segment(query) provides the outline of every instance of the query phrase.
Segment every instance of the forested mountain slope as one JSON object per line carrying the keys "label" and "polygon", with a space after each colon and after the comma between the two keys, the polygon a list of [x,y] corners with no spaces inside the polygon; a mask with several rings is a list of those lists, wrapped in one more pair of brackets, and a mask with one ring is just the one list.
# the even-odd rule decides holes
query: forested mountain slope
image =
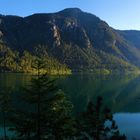
{"label": "forested mountain slope", "polygon": [[[28,53],[34,57],[43,57],[47,59],[52,58],[58,61],[59,64],[64,65],[64,67],[68,67],[74,71],[91,70],[89,71],[100,70],[107,70],[111,71],[116,70],[120,71],[133,70],[137,69],[137,67],[140,67],[140,51],[138,48],[137,43],[132,43],[131,39],[126,36],[127,32],[123,33],[112,28],[104,21],[92,14],[84,12],[77,8],[70,8],[56,13],[42,14],[36,14],[26,17],[10,16],[6,16],[0,15],[0,41],[1,47],[0,51],[1,65],[3,62],[2,58],[5,57],[2,52],[6,49],[10,50],[10,51],[15,54],[9,57],[12,57],[11,65],[16,64],[20,65],[19,61],[23,56],[24,52]],[[1,67],[2,70],[5,66],[6,67],[4,63]],[[15,59],[15,55],[17,55],[19,59]],[[13,70],[9,66],[9,70]]]}

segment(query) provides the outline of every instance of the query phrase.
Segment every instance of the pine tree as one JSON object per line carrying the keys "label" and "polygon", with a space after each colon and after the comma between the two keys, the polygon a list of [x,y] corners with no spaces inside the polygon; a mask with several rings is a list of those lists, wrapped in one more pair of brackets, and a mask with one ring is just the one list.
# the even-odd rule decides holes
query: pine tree
{"label": "pine tree", "polygon": [[[24,96],[21,98],[22,100],[28,108],[16,109],[15,114],[11,120],[15,125],[16,126],[12,129],[15,131],[19,133],[19,137],[21,137],[27,139],[31,139],[29,138],[40,140],[44,138],[48,139],[46,138],[52,137],[57,140],[61,137],[61,138],[70,136],[71,133],[69,132],[71,129],[69,125],[70,125],[72,120],[70,114],[72,109],[72,105],[70,101],[68,100],[63,92],[59,90],[55,84],[55,80],[51,80],[48,76],[48,75],[42,73],[42,70],[44,66],[40,59],[34,66],[35,67],[37,71],[37,75],[33,78],[28,86],[24,88]],[[62,132],[59,131],[62,130]]]}
{"label": "pine tree", "polygon": [[48,111],[49,111],[48,115],[46,117],[48,118],[49,122],[49,127],[47,127],[51,130],[51,134],[55,140],[62,140],[64,139],[73,137],[73,136],[75,132],[74,123],[75,123],[73,117],[72,119],[72,114],[71,114],[73,107],[72,103],[70,102],[62,90],[59,90],[54,97],[50,101],[50,106]]}
{"label": "pine tree", "polygon": [[[114,120],[113,119],[113,115],[111,114],[111,110],[106,107],[103,106],[103,101],[102,97],[98,96],[97,99],[96,104],[92,104],[94,103],[90,101],[88,104],[87,109],[81,116],[80,122],[79,120],[78,122],[80,127],[81,127],[79,132],[81,136],[82,133],[82,137],[86,137],[89,138],[89,137],[96,140],[109,139],[115,139],[115,138],[119,140],[120,139],[121,139],[125,140],[125,136],[121,136],[119,132],[118,128]],[[108,120],[111,124],[111,126],[106,125],[106,123]]]}

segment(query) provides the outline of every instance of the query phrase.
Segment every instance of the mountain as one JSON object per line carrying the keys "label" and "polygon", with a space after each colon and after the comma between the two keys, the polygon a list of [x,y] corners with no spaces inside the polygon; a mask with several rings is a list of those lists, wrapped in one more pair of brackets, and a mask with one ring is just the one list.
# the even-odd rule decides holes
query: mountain
{"label": "mountain", "polygon": [[[44,57],[48,59],[52,58],[58,61],[60,64],[65,65],[74,71],[79,71],[88,70],[92,71],[96,70],[119,71],[134,70],[140,67],[140,51],[136,42],[129,36],[127,32],[119,31],[116,30],[111,27],[104,21],[92,14],[83,11],[77,8],[68,8],[56,13],[43,14],[36,14],[26,17],[13,16],[7,15],[9,16],[0,15],[0,46],[2,46],[0,50],[0,57],[3,58],[8,57],[3,55],[3,48],[10,50],[14,54],[15,58],[9,63],[17,63],[19,66],[19,61],[25,52],[29,52],[32,57]],[[7,67],[5,62],[1,68]],[[3,59],[0,59],[1,60],[3,63]],[[11,69],[9,66],[9,70]],[[7,53],[4,54],[7,55]]]}
{"label": "mountain", "polygon": [[139,49],[140,49],[140,31],[134,30],[126,30],[122,31],[118,31],[120,34],[121,35],[127,40],[130,42],[128,43],[132,43],[130,44],[134,46]]}

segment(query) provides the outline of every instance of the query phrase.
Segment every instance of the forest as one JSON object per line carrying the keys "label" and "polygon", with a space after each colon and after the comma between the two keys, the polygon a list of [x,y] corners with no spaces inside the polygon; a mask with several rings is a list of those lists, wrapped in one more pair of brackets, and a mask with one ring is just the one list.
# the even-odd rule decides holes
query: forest
{"label": "forest", "polygon": [[71,74],[71,70],[64,64],[62,64],[57,60],[55,58],[48,56],[45,52],[37,52],[39,51],[39,47],[36,51],[37,53],[34,52],[34,55],[27,51],[26,50],[20,53],[16,51],[13,51],[13,50],[2,45],[0,45],[0,72],[8,72],[25,73],[29,73],[36,74],[37,72],[35,68],[34,69],[34,64],[35,64],[37,59],[41,59],[44,63],[44,68],[42,70],[43,73],[54,74],[62,74],[60,75],[67,74]]}

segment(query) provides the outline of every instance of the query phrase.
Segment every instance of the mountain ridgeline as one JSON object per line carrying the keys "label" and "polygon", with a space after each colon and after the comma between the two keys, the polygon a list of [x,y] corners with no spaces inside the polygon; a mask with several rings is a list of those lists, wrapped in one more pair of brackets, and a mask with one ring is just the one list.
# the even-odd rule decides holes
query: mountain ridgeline
{"label": "mountain ridgeline", "polygon": [[9,16],[0,15],[0,70],[5,71],[32,72],[32,63],[36,58],[40,58],[46,60],[47,67],[51,70],[55,71],[63,69],[65,71],[69,70],[76,71],[97,71],[102,70],[108,72],[119,71],[121,72],[138,70],[140,66],[140,39],[140,31],[119,31],[112,28],[105,22],[99,18],[92,14],[84,12],[77,8],[70,8],[56,13],[42,14],[35,14],[27,17]]}

